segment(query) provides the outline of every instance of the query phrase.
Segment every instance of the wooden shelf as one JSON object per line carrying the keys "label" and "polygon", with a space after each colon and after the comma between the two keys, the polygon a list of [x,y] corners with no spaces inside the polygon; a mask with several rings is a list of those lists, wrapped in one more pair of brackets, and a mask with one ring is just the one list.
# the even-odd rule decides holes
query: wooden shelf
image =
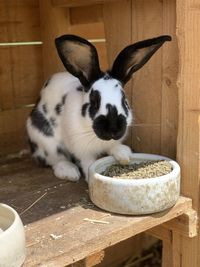
{"label": "wooden shelf", "polygon": [[[107,213],[99,210],[89,205],[73,207],[63,212],[54,215],[50,217],[36,222],[27,226],[26,230],[27,238],[27,258],[25,266],[38,266],[38,264],[45,264],[45,266],[65,266],[81,260],[93,254],[130,237],[145,231],[179,216],[191,208],[191,200],[183,197],[180,198],[176,205],[171,209],[165,212],[159,213],[155,215],[139,217],[135,216],[120,216]],[[96,223],[85,220],[86,219],[97,220]],[[50,236],[55,235],[55,239]]]}
{"label": "wooden shelf", "polygon": [[[0,170],[1,174],[0,181],[1,185],[0,192],[0,201],[11,205],[20,213],[23,221],[26,224],[27,256],[24,267],[39,266],[54,266],[59,267],[68,265],[86,258],[97,262],[101,259],[103,255],[101,251],[108,247],[133,236],[169,221],[183,214],[187,214],[192,208],[192,200],[181,196],[174,207],[164,212],[146,216],[121,216],[102,211],[94,206],[90,201],[88,196],[87,185],[83,180],[77,183],[72,183],[57,179],[53,176],[51,170],[38,168],[29,158],[23,159],[14,159],[7,161],[1,163]],[[31,205],[36,201],[35,205]],[[93,266],[89,264],[86,266]]]}

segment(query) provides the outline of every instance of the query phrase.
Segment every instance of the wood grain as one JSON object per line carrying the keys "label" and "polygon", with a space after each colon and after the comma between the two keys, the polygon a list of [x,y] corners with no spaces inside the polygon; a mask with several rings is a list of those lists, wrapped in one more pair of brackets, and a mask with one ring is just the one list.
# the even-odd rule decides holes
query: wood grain
{"label": "wood grain", "polygon": [[31,108],[20,108],[22,109],[4,111],[0,112],[0,156],[4,156],[9,153],[13,153],[18,152],[23,149],[27,147],[27,141],[25,127],[25,121],[27,117],[31,110]]}
{"label": "wood grain", "polygon": [[[191,196],[194,202],[194,207],[198,213],[199,216],[200,207],[199,202],[200,190],[199,186],[200,176],[200,94],[200,86],[199,82],[200,64],[199,66],[200,48],[199,43],[200,29],[198,26],[200,22],[200,18],[199,14],[200,10],[200,0],[187,0],[185,1],[177,0],[177,32],[179,51],[179,62],[180,62],[178,78],[179,100],[178,138],[177,149],[177,158],[182,170],[182,180],[181,189],[183,194],[187,196]],[[175,242],[180,243],[181,250],[180,253],[182,255],[177,255],[175,261],[181,264],[173,265],[183,267],[192,266],[196,267],[200,265],[200,236],[198,232],[198,237],[191,239],[191,240],[184,237],[176,236]]]}
{"label": "wood grain", "polygon": [[[172,209],[167,212],[162,213],[158,215],[139,217],[113,216],[100,211],[78,207],[73,208],[61,213],[27,226],[26,232],[27,236],[27,245],[29,244],[27,253],[27,257],[25,265],[30,267],[39,264],[46,264],[46,266],[51,266],[55,263],[57,267],[67,265],[87,257],[89,255],[130,237],[150,228],[169,220],[185,211],[191,205],[191,201],[181,198]],[[84,218],[89,218],[107,221],[109,224],[93,224],[84,221]],[[62,236],[62,238],[52,241],[50,237],[49,237],[51,233]],[[48,249],[48,256],[45,251]],[[55,252],[54,246],[56,246],[56,250]]]}
{"label": "wood grain", "polygon": [[178,68],[178,51],[176,35],[176,1],[172,0],[163,0],[163,33],[167,34],[172,36],[172,42],[168,43],[163,46],[162,61],[162,69],[161,100],[161,154],[172,158],[176,157],[177,128],[178,122],[178,90],[176,82],[177,82]]}
{"label": "wood grain", "polygon": [[43,83],[42,74],[41,46],[15,46],[13,47],[0,47],[0,55],[2,62],[2,66],[0,72],[0,108],[3,110],[13,109],[14,108],[35,103],[36,99],[37,99]]}
{"label": "wood grain", "polygon": [[25,41],[23,42],[34,41],[39,41],[41,37],[40,32],[39,6],[38,0],[0,0],[0,42],[20,42]]}
{"label": "wood grain", "polygon": [[69,30],[69,20],[70,22],[69,14],[69,10],[65,8],[58,8],[52,6],[51,0],[39,0],[40,13],[41,31],[41,38],[43,43],[42,47],[43,61],[43,66],[44,80],[51,76],[54,72],[64,71],[65,69],[57,53],[55,46],[55,39],[61,35],[66,34]]}
{"label": "wood grain", "polygon": [[[160,139],[161,109],[161,93],[162,73],[161,69],[162,63],[162,49],[160,49],[150,60],[144,67],[134,74],[132,90],[132,101],[135,118],[135,124],[137,124],[137,129],[133,131],[133,149],[139,152],[144,151],[142,152],[160,153]],[[162,23],[163,18],[162,15],[162,1],[156,0],[132,0],[132,42],[136,42],[145,39],[151,38],[163,34]],[[141,142],[137,141],[138,132],[142,135]],[[155,141],[152,143],[152,136]]]}
{"label": "wood grain", "polygon": [[85,5],[87,6],[101,3],[114,2],[117,0],[52,0],[52,4],[58,7],[70,7],[85,6]]}

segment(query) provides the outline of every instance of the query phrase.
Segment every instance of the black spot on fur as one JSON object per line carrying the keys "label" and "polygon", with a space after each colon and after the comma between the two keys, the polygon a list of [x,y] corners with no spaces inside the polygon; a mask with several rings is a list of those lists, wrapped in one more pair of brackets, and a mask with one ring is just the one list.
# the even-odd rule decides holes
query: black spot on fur
{"label": "black spot on fur", "polygon": [[46,157],[48,156],[48,152],[45,150],[44,149],[44,153]]}
{"label": "black spot on fur", "polygon": [[107,72],[103,78],[105,80],[107,80],[112,79],[112,78]]}
{"label": "black spot on fur", "polygon": [[28,141],[30,148],[32,154],[35,153],[38,148],[38,145],[34,142],[29,139],[28,140]]}
{"label": "black spot on fur", "polygon": [[93,119],[95,115],[98,111],[100,107],[101,99],[100,93],[96,90],[93,90],[92,88],[90,95],[90,102],[89,113],[91,118]]}
{"label": "black spot on fur", "polygon": [[79,86],[79,88],[78,86],[76,90],[81,92],[85,91],[84,90],[83,86]]}
{"label": "black spot on fur", "polygon": [[46,114],[47,112],[47,108],[46,104],[43,104],[42,107],[43,112]]}
{"label": "black spot on fur", "polygon": [[120,84],[115,84],[116,89],[119,85]]}
{"label": "black spot on fur", "polygon": [[66,150],[59,146],[57,148],[57,154],[58,154],[65,156],[68,160],[69,158],[69,154]]}
{"label": "black spot on fur", "polygon": [[106,116],[105,115],[101,115],[94,119],[93,127],[94,131],[99,138],[103,140],[112,140],[110,139],[118,140],[121,138],[122,138],[126,131],[126,125],[127,125],[125,116],[121,114],[119,116],[116,106],[109,104],[108,103],[106,107],[108,111],[108,112]]}
{"label": "black spot on fur", "polygon": [[90,103],[85,103],[82,107],[81,113],[83,117],[85,117],[87,108],[88,108],[89,104]]}
{"label": "black spot on fur", "polygon": [[57,115],[60,115],[62,111],[62,107],[63,107],[62,103],[58,103],[55,107],[55,111]]}
{"label": "black spot on fur", "polygon": [[64,96],[63,94],[62,101],[62,105],[64,105],[66,100],[67,94],[65,94]]}
{"label": "black spot on fur", "polygon": [[35,128],[36,128],[42,133],[47,136],[53,136],[53,130],[49,122],[41,112],[36,108],[34,108],[30,116],[32,124]]}
{"label": "black spot on fur", "polygon": [[53,127],[57,126],[56,121],[57,120],[53,117],[51,117],[50,120],[50,122]]}
{"label": "black spot on fur", "polygon": [[123,91],[121,91],[122,95],[122,99],[121,103],[123,108],[126,115],[127,116],[128,116],[128,112],[129,108],[128,103],[127,103],[125,95]]}
{"label": "black spot on fur", "polygon": [[39,165],[43,167],[48,167],[49,166],[46,161],[44,157],[43,159],[43,157],[38,155],[37,157],[36,155],[36,160]]}

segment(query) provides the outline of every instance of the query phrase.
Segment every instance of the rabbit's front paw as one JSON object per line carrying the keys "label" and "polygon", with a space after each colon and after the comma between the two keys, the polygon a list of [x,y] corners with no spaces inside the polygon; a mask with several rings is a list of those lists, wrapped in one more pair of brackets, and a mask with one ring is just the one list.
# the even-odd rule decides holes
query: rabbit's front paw
{"label": "rabbit's front paw", "polygon": [[76,181],[78,181],[81,175],[80,174],[78,167],[74,164],[70,162],[66,161],[61,161],[59,162],[53,166],[54,173],[57,178],[64,179],[75,182]]}
{"label": "rabbit's front paw", "polygon": [[119,161],[120,164],[124,165],[129,164],[132,154],[131,150],[128,146],[120,144],[115,146],[111,149],[110,154],[114,156],[117,161]]}

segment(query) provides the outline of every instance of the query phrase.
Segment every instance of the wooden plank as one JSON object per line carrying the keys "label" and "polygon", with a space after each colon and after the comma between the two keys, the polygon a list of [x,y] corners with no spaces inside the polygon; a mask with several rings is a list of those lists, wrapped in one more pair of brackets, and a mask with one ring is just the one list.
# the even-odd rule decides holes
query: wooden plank
{"label": "wooden plank", "polygon": [[0,0],[0,42],[16,42],[39,41],[41,37],[40,36],[40,30],[39,9],[38,0]]}
{"label": "wooden plank", "polygon": [[160,135],[160,124],[137,124],[133,124],[133,129],[132,127],[133,135],[132,144],[134,151],[139,152],[147,153],[151,153],[160,154],[160,143],[158,139],[158,138]]}
{"label": "wooden plank", "polygon": [[[95,40],[101,39],[105,39],[104,26],[103,22],[93,22],[95,23],[90,23],[74,24],[70,25],[69,29],[69,33],[73,34],[78,35],[85,38],[90,40],[91,39],[97,39]],[[67,31],[66,32],[67,34]]]}
{"label": "wooden plank", "polygon": [[173,259],[172,248],[171,250],[172,246],[172,242],[163,241],[162,244],[163,248],[162,246],[162,267],[168,267],[173,266]]}
{"label": "wooden plank", "polygon": [[35,102],[39,95],[39,92],[41,88],[43,83],[42,78],[42,65],[41,46],[15,46],[13,47],[0,47],[0,56],[2,60],[3,65],[8,67],[1,68],[0,77],[0,108],[4,110],[10,109],[21,106],[35,103]]}
{"label": "wooden plank", "polygon": [[85,6],[85,5],[87,6],[97,4],[110,2],[114,2],[117,0],[52,0],[52,4],[55,6],[60,7],[70,7]]}
{"label": "wooden plank", "polygon": [[170,243],[172,242],[172,231],[168,229],[165,227],[162,226],[164,225],[160,225],[158,226],[157,226],[148,230],[147,233],[154,236],[155,237],[163,241],[163,242]]}
{"label": "wooden plank", "polygon": [[186,213],[181,216],[174,219],[164,224],[163,227],[166,227],[167,229],[171,229],[175,232],[183,236],[192,238],[193,237],[197,236],[198,232],[198,219],[196,211],[192,210],[188,210]]}
{"label": "wooden plank", "polygon": [[178,51],[176,35],[176,1],[172,0],[163,0],[163,33],[168,34],[172,36],[172,42],[168,45],[163,45],[162,64],[162,84],[161,91],[162,89],[161,116],[161,154],[172,158],[176,158],[176,147],[178,119],[178,90],[176,82],[177,82],[178,68]]}
{"label": "wooden plank", "polygon": [[[184,198],[180,198],[176,205],[171,209],[166,212],[161,213],[150,216],[136,217],[113,215],[94,209],[87,209],[80,206],[75,207],[61,213],[53,215],[45,219],[35,222],[34,224],[28,225],[26,229],[28,250],[27,251],[27,258],[24,266],[42,266],[44,263],[46,267],[56,265],[57,267],[64,266],[85,258],[89,255],[94,253],[114,244],[153,227],[169,220],[184,212],[191,207],[191,200]],[[106,224],[101,223],[93,224],[83,220],[87,218],[99,220],[107,222]],[[52,233],[61,237],[56,240],[52,240],[51,235]]]}
{"label": "wooden plank", "polygon": [[[109,66],[111,67],[116,56],[123,48],[131,43],[131,0],[121,2],[112,3],[106,2],[104,5],[104,11],[103,9],[104,17],[105,31],[107,50]],[[127,96],[129,100],[130,105],[132,105],[132,79],[126,86],[125,91]],[[130,132],[127,141],[128,145],[132,146],[132,132]]]}
{"label": "wooden plank", "polygon": [[43,50],[43,63],[44,79],[46,79],[54,73],[65,70],[65,69],[59,57],[58,57],[54,42],[56,37],[67,33],[69,29],[69,20],[70,22],[69,14],[69,10],[65,8],[58,8],[52,6],[51,0],[39,0],[40,8],[41,33],[43,44],[42,46]]}
{"label": "wooden plank", "polygon": [[[75,24],[85,24],[99,22],[103,22],[103,8],[102,4],[95,4],[97,5],[86,6],[71,8],[70,11],[70,22],[72,25]],[[95,31],[96,33],[96,29],[95,27]]]}
{"label": "wooden plank", "polygon": [[[137,142],[137,130],[133,132],[133,145],[134,150],[156,153],[160,152],[160,138],[161,108],[161,95],[162,73],[161,67],[162,65],[162,50],[160,49],[141,70],[135,73],[133,81],[132,94],[132,101],[136,124],[148,125],[148,129],[152,137],[153,133],[156,143],[149,137],[148,133],[143,135],[143,131],[146,128],[141,128],[141,134],[145,137],[141,143]],[[163,5],[162,1],[156,0],[132,0],[132,42],[136,42],[140,40],[151,38],[163,34],[162,22],[163,20],[162,9]]]}
{"label": "wooden plank", "polygon": [[30,112],[31,108],[20,108],[22,109],[4,111],[0,112],[0,156],[6,155],[7,154],[16,152],[27,147],[27,141],[25,127],[25,121],[27,117]]}
{"label": "wooden plank", "polygon": [[[177,148],[178,152],[177,156],[182,172],[182,193],[193,198],[194,203],[194,207],[197,211],[199,216],[200,207],[199,202],[200,190],[199,186],[200,176],[200,116],[200,90],[199,77],[200,67],[198,58],[200,57],[200,49],[199,42],[200,30],[198,26],[200,22],[200,18],[199,14],[200,10],[200,0],[187,0],[185,1],[177,0],[177,33],[179,49],[179,62],[180,62],[178,79],[179,97],[179,114],[178,141]],[[200,235],[198,232],[198,236],[192,239],[176,236],[175,242],[180,243],[181,250],[180,253],[176,258],[178,264],[173,266],[180,266],[184,267],[191,266],[195,267],[200,266]]]}

